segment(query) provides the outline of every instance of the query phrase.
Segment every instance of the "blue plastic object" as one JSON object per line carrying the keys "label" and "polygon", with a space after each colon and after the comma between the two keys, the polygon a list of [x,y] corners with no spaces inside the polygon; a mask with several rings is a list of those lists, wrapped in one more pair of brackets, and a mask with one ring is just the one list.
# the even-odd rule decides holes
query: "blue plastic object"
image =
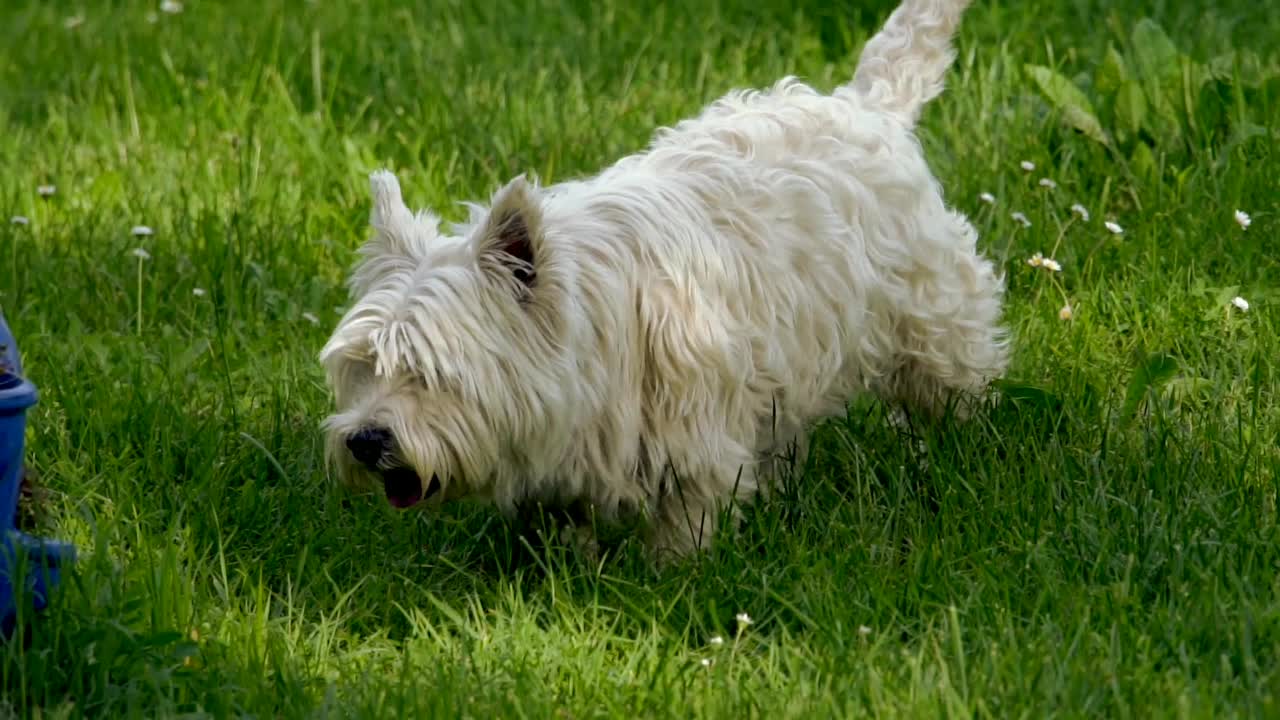
{"label": "blue plastic object", "polygon": [[26,595],[35,611],[47,607],[50,593],[58,583],[61,569],[74,560],[74,547],[65,543],[44,540],[19,531],[14,527],[22,474],[26,411],[37,402],[38,394],[35,386],[23,376],[21,362],[15,339],[0,312],[0,537],[0,634],[8,637],[16,620],[18,604]]}

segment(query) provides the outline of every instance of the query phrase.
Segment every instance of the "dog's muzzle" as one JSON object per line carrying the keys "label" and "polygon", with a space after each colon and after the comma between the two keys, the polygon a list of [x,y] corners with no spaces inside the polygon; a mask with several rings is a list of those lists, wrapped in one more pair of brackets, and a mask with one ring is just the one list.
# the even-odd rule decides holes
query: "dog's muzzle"
{"label": "dog's muzzle", "polygon": [[374,470],[386,454],[390,451],[392,438],[391,434],[388,430],[381,428],[363,428],[349,436],[346,440],[346,446],[356,461]]}
{"label": "dog's muzzle", "polygon": [[388,463],[392,459],[392,435],[388,430],[381,428],[364,428],[354,433],[346,439],[346,446],[355,460],[380,476],[383,482],[385,495],[392,506],[401,509],[408,508],[438,493],[442,486],[438,476],[434,473],[424,490],[421,476],[412,468],[396,463]]}
{"label": "dog's muzzle", "polygon": [[441,488],[441,484],[437,475],[433,474],[425,490],[420,477],[413,469],[406,467],[396,467],[381,472],[385,494],[389,503],[399,509],[404,509],[412,506],[436,494]]}

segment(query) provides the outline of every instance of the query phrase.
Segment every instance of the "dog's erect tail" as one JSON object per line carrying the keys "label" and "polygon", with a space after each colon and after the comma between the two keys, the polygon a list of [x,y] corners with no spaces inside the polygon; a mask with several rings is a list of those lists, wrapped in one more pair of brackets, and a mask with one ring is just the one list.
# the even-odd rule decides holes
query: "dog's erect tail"
{"label": "dog's erect tail", "polygon": [[885,25],[864,47],[852,83],[852,88],[878,109],[896,116],[909,126],[914,126],[925,104],[943,91],[945,74],[955,58],[952,40],[961,16],[972,0],[904,0],[890,16]]}

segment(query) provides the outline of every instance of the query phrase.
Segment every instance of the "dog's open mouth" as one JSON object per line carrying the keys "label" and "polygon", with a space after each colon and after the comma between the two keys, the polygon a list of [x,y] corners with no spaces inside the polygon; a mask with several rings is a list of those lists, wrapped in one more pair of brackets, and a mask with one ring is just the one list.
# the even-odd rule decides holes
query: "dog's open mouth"
{"label": "dog's open mouth", "polygon": [[441,487],[438,477],[434,473],[424,493],[423,485],[419,476],[412,468],[404,467],[397,467],[383,472],[382,476],[386,497],[391,505],[399,509],[408,508],[437,493]]}

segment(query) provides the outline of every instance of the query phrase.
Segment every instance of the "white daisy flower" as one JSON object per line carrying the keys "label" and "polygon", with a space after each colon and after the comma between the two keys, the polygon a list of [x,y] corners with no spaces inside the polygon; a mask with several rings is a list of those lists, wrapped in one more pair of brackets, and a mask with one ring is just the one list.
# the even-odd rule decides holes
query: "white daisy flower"
{"label": "white daisy flower", "polygon": [[318,317],[314,314],[310,312],[305,312],[301,314],[301,317],[309,322],[313,325],[319,325],[319,321]]}
{"label": "white daisy flower", "polygon": [[1032,161],[1023,160],[1020,164],[1021,169],[1027,172],[1031,172],[1035,170],[1035,165]]}
{"label": "white daisy flower", "polygon": [[857,630],[858,634],[862,636],[866,636],[871,634],[872,630],[871,628],[865,625],[860,625]]}
{"label": "white daisy flower", "polygon": [[151,256],[149,252],[143,248],[138,247],[131,250],[130,253],[133,257],[140,259],[138,260],[146,261],[151,259]]}
{"label": "white daisy flower", "polygon": [[1042,253],[1036,252],[1032,257],[1027,260],[1028,265],[1035,267],[1042,267],[1045,260]]}
{"label": "white daisy flower", "polygon": [[10,222],[14,225],[25,226],[29,225],[30,221],[26,216],[16,215],[11,218]]}
{"label": "white daisy flower", "polygon": [[131,230],[131,234],[136,237],[148,237],[154,234],[153,230],[149,226],[141,225],[136,225]]}
{"label": "white daisy flower", "polygon": [[1044,258],[1042,267],[1053,272],[1059,272],[1062,270],[1062,266],[1056,260],[1049,258]]}
{"label": "white daisy flower", "polygon": [[1088,222],[1090,218],[1089,210],[1079,203],[1075,203],[1070,207],[1071,212],[1079,216],[1083,221]]}
{"label": "white daisy flower", "polygon": [[1058,315],[1059,319],[1064,321],[1073,319],[1073,308],[1068,304],[1066,304],[1059,310]]}
{"label": "white daisy flower", "polygon": [[979,199],[983,202],[990,205],[994,205],[996,203],[996,199],[994,195],[989,192],[983,192],[979,194]]}
{"label": "white daisy flower", "polygon": [[206,290],[200,287],[196,287],[192,289],[192,294],[197,297],[204,297],[206,294]]}
{"label": "white daisy flower", "polygon": [[1251,224],[1251,217],[1245,212],[1241,210],[1236,210],[1234,213],[1234,221],[1243,229],[1247,229]]}
{"label": "white daisy flower", "polygon": [[1025,214],[1019,211],[1011,212],[1011,218],[1020,224],[1025,228],[1031,227],[1031,223]]}
{"label": "white daisy flower", "polygon": [[718,647],[723,645],[725,641],[722,636],[717,635],[709,638],[709,643],[710,645]]}
{"label": "white daisy flower", "polygon": [[1056,182],[1050,178],[1044,177],[1038,181],[1039,186],[1043,187],[1047,189],[1056,189],[1058,186]]}
{"label": "white daisy flower", "polygon": [[1250,306],[1247,300],[1239,296],[1236,296],[1231,300],[1231,304],[1241,311],[1246,312],[1249,310]]}
{"label": "white daisy flower", "polygon": [[709,668],[712,666],[713,662],[711,658],[701,658],[700,664],[705,668]]}
{"label": "white daisy flower", "polygon": [[1103,223],[1107,230],[1114,234],[1123,234],[1124,230],[1121,226],[1113,221],[1107,221]]}
{"label": "white daisy flower", "polygon": [[182,3],[175,0],[163,0],[159,5],[161,12],[168,14],[177,14],[182,12],[184,8]]}
{"label": "white daisy flower", "polygon": [[736,620],[740,625],[747,626],[751,625],[753,622],[752,618],[745,612],[739,612],[735,617]]}
{"label": "white daisy flower", "polygon": [[47,198],[53,196],[56,192],[56,186],[51,184],[47,185],[41,185],[37,187],[37,192],[40,197]]}

